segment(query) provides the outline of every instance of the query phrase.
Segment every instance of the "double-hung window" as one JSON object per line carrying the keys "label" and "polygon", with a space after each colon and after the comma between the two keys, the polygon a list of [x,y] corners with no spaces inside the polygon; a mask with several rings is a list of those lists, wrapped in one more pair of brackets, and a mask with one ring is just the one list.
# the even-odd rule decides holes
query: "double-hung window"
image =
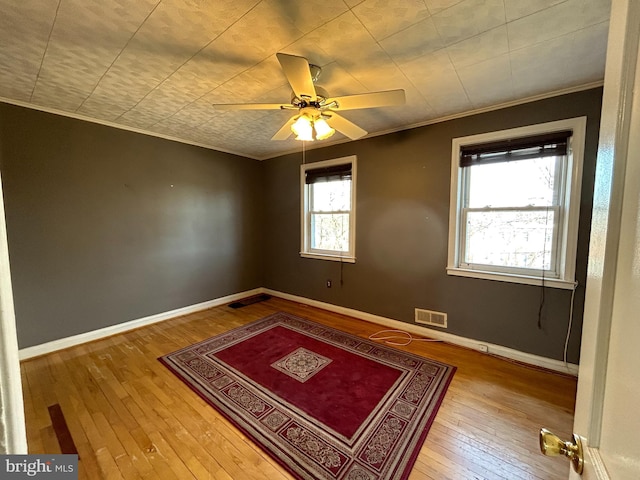
{"label": "double-hung window", "polygon": [[301,165],[302,229],[302,237],[301,256],[306,257],[351,262],[355,262],[355,202],[356,156],[342,158]]}
{"label": "double-hung window", "polygon": [[532,284],[541,284],[563,288],[574,288],[575,264],[585,123],[585,117],[504,131],[455,139],[453,143],[449,259],[447,270],[448,274]]}

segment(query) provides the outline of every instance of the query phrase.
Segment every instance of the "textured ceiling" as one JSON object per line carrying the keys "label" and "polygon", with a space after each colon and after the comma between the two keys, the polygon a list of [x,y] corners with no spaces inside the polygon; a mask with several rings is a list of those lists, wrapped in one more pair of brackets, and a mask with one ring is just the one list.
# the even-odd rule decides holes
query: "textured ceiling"
{"label": "textured ceiling", "polygon": [[[0,0],[0,99],[154,134],[261,159],[302,148],[292,137],[279,142],[269,140],[294,111],[215,111],[210,104],[249,102],[288,103],[291,93],[275,55],[277,51],[302,56],[324,68],[318,83],[333,96],[399,88],[406,90],[407,105],[345,112],[341,114],[373,134],[403,128],[450,116],[599,82],[603,80],[610,0],[103,0]],[[346,140],[338,133],[323,144]]]}

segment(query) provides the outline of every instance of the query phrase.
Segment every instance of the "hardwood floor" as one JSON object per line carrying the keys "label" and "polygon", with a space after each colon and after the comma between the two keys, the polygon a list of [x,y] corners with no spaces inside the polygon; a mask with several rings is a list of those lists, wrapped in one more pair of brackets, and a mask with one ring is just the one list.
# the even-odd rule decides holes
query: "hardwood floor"
{"label": "hardwood floor", "polygon": [[[179,479],[276,480],[293,478],[161,364],[157,357],[278,311],[285,311],[365,337],[382,329],[377,325],[277,298],[238,309],[217,307],[22,362],[22,374],[30,453],[61,453],[49,412],[49,406],[59,404],[79,455],[79,479]],[[569,465],[565,459],[543,457],[538,450],[538,429],[544,425],[562,437],[569,438],[572,428],[576,379],[523,366],[467,349],[442,343],[414,343],[401,349],[458,366],[457,371],[409,479],[508,479],[566,479]]]}

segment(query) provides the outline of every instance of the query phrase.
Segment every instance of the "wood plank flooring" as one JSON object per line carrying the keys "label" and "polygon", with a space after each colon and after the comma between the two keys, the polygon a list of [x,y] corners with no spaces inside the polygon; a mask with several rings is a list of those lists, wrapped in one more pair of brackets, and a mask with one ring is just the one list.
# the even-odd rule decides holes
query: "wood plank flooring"
{"label": "wood plank flooring", "polygon": [[[377,325],[277,298],[235,310],[224,305],[22,362],[22,371],[29,449],[30,453],[61,453],[48,407],[59,404],[80,457],[79,479],[180,479],[269,480],[292,479],[289,474],[157,361],[157,357],[278,311],[286,311],[364,337],[383,329]],[[397,348],[455,365],[458,369],[409,479],[500,479],[565,480],[569,467],[567,460],[542,456],[538,450],[538,429],[543,426],[568,439],[572,429],[576,379],[516,364],[478,352],[442,343],[415,343]]]}

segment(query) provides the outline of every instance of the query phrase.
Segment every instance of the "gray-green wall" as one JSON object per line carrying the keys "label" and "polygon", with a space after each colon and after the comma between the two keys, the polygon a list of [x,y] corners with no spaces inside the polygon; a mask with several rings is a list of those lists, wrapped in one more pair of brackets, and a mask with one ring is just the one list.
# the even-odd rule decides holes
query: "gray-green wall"
{"label": "gray-green wall", "polygon": [[[346,264],[300,257],[300,201],[299,168],[303,154],[292,154],[265,161],[265,188],[265,287],[406,322],[413,322],[415,307],[448,312],[448,333],[480,340],[555,359],[562,359],[570,309],[571,291],[486,280],[450,276],[446,275],[452,138],[580,116],[588,117],[578,248],[577,277],[580,284],[576,292],[573,325],[568,357],[571,362],[578,362],[583,307],[592,195],[602,90],[595,89],[354,142],[307,151],[306,162],[312,162],[356,154],[358,158],[356,248],[356,264]],[[538,328],[538,317],[543,297],[542,328]],[[332,288],[325,287],[328,279],[332,280]]]}
{"label": "gray-green wall", "polygon": [[[445,271],[447,256],[451,138],[578,116],[588,116],[578,253],[577,277],[579,281],[568,360],[578,361],[594,168],[602,90],[596,89],[369,139],[308,151],[306,159],[310,162],[356,154],[358,159],[356,264],[348,264],[300,258],[300,154],[287,155],[262,162],[0,103],[0,156],[19,343],[23,348],[264,286],[272,289],[412,323],[414,307],[448,312],[449,332],[560,360],[569,317],[570,291],[545,288],[542,329],[538,329],[538,313],[543,292],[540,287],[448,276]],[[331,289],[325,287],[328,278],[334,283]]]}
{"label": "gray-green wall", "polygon": [[263,240],[261,225],[262,186],[261,163],[250,159],[0,103],[0,157],[19,344],[23,348],[256,288],[262,285],[261,247]]}

